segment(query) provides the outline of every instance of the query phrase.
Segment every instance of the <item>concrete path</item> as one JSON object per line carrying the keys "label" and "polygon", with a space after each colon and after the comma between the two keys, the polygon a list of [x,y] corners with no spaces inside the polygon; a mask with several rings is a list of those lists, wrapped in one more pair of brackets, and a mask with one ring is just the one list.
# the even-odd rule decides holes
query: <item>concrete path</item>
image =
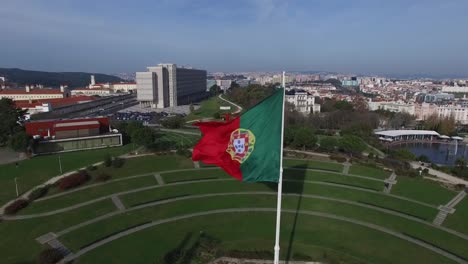
{"label": "concrete path", "polygon": [[429,172],[429,174],[433,175],[437,177],[445,180],[453,184],[463,184],[467,186],[468,186],[468,181],[462,179],[448,174],[431,168],[426,166],[422,166],[419,162],[414,162],[414,161],[410,163],[412,167],[412,168],[417,169],[421,167],[422,169],[427,168]]}
{"label": "concrete path", "polygon": [[395,172],[391,172],[393,173],[383,182],[385,182],[384,187],[384,193],[385,193],[389,194],[391,191],[393,185],[397,183],[396,178],[397,176]]}
{"label": "concrete path", "polygon": [[343,169],[342,174],[347,175],[349,174],[349,170],[351,166],[351,163],[350,163],[346,161],[346,162],[343,163]]}
{"label": "concrete path", "polygon": [[67,256],[67,255],[71,254],[71,251],[67,248],[58,240],[58,236],[55,234],[51,232],[37,238],[36,239],[37,243],[38,242],[42,245],[47,244],[51,247],[59,250],[59,252],[61,252],[63,256]]}
{"label": "concrete path", "polygon": [[157,181],[158,184],[160,185],[164,185],[165,183],[163,179],[159,173],[155,173],[154,176]]}
{"label": "concrete path", "polygon": [[[321,153],[309,151],[305,151],[290,149],[285,148],[284,151],[287,152],[292,152],[296,153],[312,155],[317,156],[328,158],[331,156],[328,154]],[[295,159],[293,158],[286,158],[285,156],[285,159]],[[334,161],[330,161],[328,162],[332,162]]]}
{"label": "concrete path", "polygon": [[452,214],[456,211],[454,207],[466,196],[466,191],[462,190],[451,200],[445,205],[443,205],[439,206],[439,212],[433,221],[433,224],[438,225],[442,225],[448,215],[448,214]]}
{"label": "concrete path", "polygon": [[198,161],[194,161],[193,164],[194,164],[194,168],[199,169],[200,169],[200,163]]}
{"label": "concrete path", "polygon": [[240,113],[243,109],[242,107],[222,97],[222,94],[221,94],[217,97],[220,97],[218,98],[236,107],[238,109],[230,114],[235,114]]}
{"label": "concrete path", "polygon": [[111,198],[112,201],[118,210],[125,210],[125,206],[124,205],[117,195],[112,195]]}
{"label": "concrete path", "polygon": [[[276,208],[240,208],[236,209],[224,209],[201,212],[190,214],[164,219],[158,220],[126,230],[106,238],[100,241],[87,246],[72,255],[67,256],[58,263],[66,263],[75,259],[95,249],[118,239],[143,230],[163,224],[201,216],[220,214],[254,212],[268,212],[272,213],[276,212]],[[336,215],[313,211],[300,211],[284,209],[281,213],[293,213],[291,214],[299,213],[299,214],[326,218],[341,221],[361,226],[393,236],[414,244],[418,245],[435,253],[446,257],[458,263],[466,264],[468,262],[461,258],[451,253],[430,244],[403,234],[374,224]]]}
{"label": "concrete path", "polygon": [[[122,211],[118,211],[112,212],[67,228],[61,231],[57,232],[57,237],[65,234],[80,228],[120,214],[150,207],[181,201],[188,200],[211,197],[242,195],[276,195],[276,192],[231,192],[229,193],[216,193],[192,195],[167,199],[148,203],[129,208]],[[429,222],[423,220],[413,216],[376,206],[352,201],[327,197],[318,195],[304,194],[286,193],[282,196],[293,197],[302,197],[306,198],[330,201],[366,208],[386,213],[392,215],[400,217],[426,225],[439,229],[456,236],[468,240],[468,235],[443,227],[435,226]]]}

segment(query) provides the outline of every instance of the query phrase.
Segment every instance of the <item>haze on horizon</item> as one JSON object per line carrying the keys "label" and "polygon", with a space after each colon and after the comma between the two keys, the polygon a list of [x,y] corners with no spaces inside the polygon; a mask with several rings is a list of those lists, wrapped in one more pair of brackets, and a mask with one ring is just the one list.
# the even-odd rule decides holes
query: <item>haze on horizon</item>
{"label": "haze on horizon", "polygon": [[170,62],[215,71],[305,71],[309,70],[379,74],[427,74],[468,76],[468,37],[466,33],[468,2],[463,0],[445,1],[432,0],[424,1],[323,0],[309,1],[244,0],[230,1],[204,0],[196,1],[186,0],[136,1],[104,0],[100,1],[82,0],[67,1],[57,0],[5,0],[0,5],[0,66],[49,71],[81,71],[111,73],[140,71],[151,65],[163,62]]}

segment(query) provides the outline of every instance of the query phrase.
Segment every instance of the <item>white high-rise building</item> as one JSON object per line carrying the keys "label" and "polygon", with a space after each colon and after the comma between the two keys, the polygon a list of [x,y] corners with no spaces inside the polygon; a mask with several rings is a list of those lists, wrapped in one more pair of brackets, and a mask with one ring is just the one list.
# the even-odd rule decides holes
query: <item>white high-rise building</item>
{"label": "white high-rise building", "polygon": [[141,105],[150,106],[154,108],[163,108],[186,104],[197,101],[205,97],[206,93],[207,74],[205,70],[200,70],[188,68],[179,68],[174,64],[158,64],[157,66],[147,67],[148,72],[136,72],[137,94],[137,99]]}

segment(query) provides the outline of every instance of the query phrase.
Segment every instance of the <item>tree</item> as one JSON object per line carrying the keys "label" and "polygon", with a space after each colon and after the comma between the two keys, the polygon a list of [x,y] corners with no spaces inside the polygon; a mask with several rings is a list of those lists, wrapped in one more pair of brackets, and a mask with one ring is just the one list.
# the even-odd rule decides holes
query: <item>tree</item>
{"label": "tree", "polygon": [[153,130],[151,128],[147,127],[143,127],[133,131],[133,134],[131,135],[132,141],[138,145],[147,147],[154,143],[155,138],[155,134]]}
{"label": "tree", "polygon": [[29,135],[25,132],[24,131],[20,131],[11,136],[8,142],[9,147],[14,150],[23,152],[26,151],[29,145],[30,139]]}
{"label": "tree", "polygon": [[0,101],[0,146],[4,145],[8,142],[10,137],[16,133],[23,130],[22,125],[21,127],[21,122],[24,118],[26,111],[17,108],[12,100],[7,98],[2,98]]}
{"label": "tree", "polygon": [[168,117],[161,121],[161,125],[166,128],[174,129],[182,127],[184,121],[183,117],[176,115],[178,116]]}
{"label": "tree", "polygon": [[455,163],[458,168],[463,169],[466,167],[466,161],[462,158],[458,158]]}
{"label": "tree", "polygon": [[366,148],[367,147],[364,141],[360,138],[356,136],[352,135],[344,135],[339,141],[339,148],[346,153],[351,154],[361,154]]}
{"label": "tree", "polygon": [[319,145],[320,145],[320,149],[323,151],[329,152],[333,152],[338,145],[338,141],[336,138],[332,137],[326,137],[322,139],[321,138]]}
{"label": "tree", "polygon": [[215,84],[211,86],[209,90],[211,95],[214,96],[215,96],[221,93],[221,88],[217,85]]}
{"label": "tree", "polygon": [[314,148],[315,147],[317,142],[317,138],[313,132],[311,128],[306,127],[302,127],[302,128],[297,129],[295,133],[294,134],[294,139],[292,143],[293,146],[297,148],[308,149]]}

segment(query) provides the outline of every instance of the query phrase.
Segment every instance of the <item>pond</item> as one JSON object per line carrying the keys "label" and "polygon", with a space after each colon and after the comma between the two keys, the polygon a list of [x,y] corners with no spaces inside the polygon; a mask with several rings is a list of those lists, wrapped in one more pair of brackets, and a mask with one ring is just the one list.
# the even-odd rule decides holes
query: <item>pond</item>
{"label": "pond", "polygon": [[468,160],[468,148],[467,144],[459,142],[458,144],[454,143],[423,143],[420,142],[416,143],[402,143],[394,148],[402,148],[407,149],[413,153],[417,156],[425,155],[434,163],[442,165],[453,166],[455,165],[455,161],[459,158],[464,158],[462,159]]}

